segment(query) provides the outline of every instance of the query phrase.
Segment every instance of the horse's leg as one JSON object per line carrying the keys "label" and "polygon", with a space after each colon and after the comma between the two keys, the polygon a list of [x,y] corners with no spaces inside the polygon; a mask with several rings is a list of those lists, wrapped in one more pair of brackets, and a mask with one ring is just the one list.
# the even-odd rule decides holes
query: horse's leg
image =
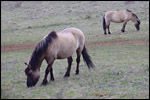
{"label": "horse's leg", "polygon": [[49,79],[53,81],[54,79],[52,66],[53,62],[52,63],[48,65],[45,71],[45,76],[41,85],[46,85],[48,83],[47,79],[47,75],[49,74],[50,71],[51,79]]}
{"label": "horse's leg", "polygon": [[123,26],[121,30],[121,32],[125,32],[125,27],[127,22],[125,21],[123,24]]}
{"label": "horse's leg", "polygon": [[70,73],[72,62],[73,61],[72,57],[69,57],[67,58],[68,62],[68,67],[66,72],[64,76],[65,77],[69,77],[70,75]]}
{"label": "horse's leg", "polygon": [[106,23],[106,29],[108,29],[108,34],[111,34],[109,29],[110,23],[110,22],[109,19]]}
{"label": "horse's leg", "polygon": [[46,85],[48,83],[47,78],[48,73],[49,75],[49,66],[51,65],[48,65],[45,71],[45,76],[41,85]]}
{"label": "horse's leg", "polygon": [[80,74],[79,73],[79,68],[80,58],[81,54],[80,51],[77,50],[77,57],[76,61],[77,65],[76,70],[76,75]]}
{"label": "horse's leg", "polygon": [[104,34],[107,35],[106,28],[107,30],[107,26],[104,30]]}
{"label": "horse's leg", "polygon": [[54,81],[53,70],[52,65],[50,68],[50,81]]}
{"label": "horse's leg", "polygon": [[111,34],[109,27],[110,25],[109,23],[108,28],[108,34]]}

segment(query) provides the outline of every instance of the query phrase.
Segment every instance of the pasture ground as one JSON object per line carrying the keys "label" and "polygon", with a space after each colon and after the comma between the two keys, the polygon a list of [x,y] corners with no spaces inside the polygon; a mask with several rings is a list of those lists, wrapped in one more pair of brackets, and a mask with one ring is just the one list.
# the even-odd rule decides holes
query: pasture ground
{"label": "pasture ground", "polygon": [[[6,1],[2,1],[1,4],[1,98],[4,99],[25,99],[40,98],[44,99],[55,98],[82,98],[80,99],[105,98],[134,99],[145,98],[145,99],[149,98],[149,1],[107,1],[73,1],[67,2],[63,1],[47,2],[40,1],[36,2],[30,1],[31,2],[23,1],[14,2]],[[80,74],[75,76],[76,61],[75,63],[76,56],[74,53],[73,58],[73,63],[71,71],[70,77],[64,79],[63,77],[66,71],[67,65],[67,60],[56,60],[53,66],[54,70],[54,74],[55,82],[49,82],[47,86],[40,86],[44,76],[45,69],[47,65],[45,61],[42,64],[40,73],[41,73],[40,79],[36,86],[31,88],[26,88],[26,77],[24,73],[25,66],[24,63],[28,61],[33,50],[35,46],[42,37],[54,30],[57,32],[62,30],[68,27],[76,27],[82,30],[86,37],[86,45],[88,52],[92,59],[96,67],[95,70],[89,70],[81,57],[80,70]],[[136,13],[141,21],[141,27],[140,31],[136,31],[135,27],[134,27],[132,22],[128,22],[126,28],[126,33],[121,33],[122,24],[111,23],[110,29],[113,34],[104,36],[102,25],[102,17],[105,12],[113,9],[116,10],[120,10],[129,9]]]}

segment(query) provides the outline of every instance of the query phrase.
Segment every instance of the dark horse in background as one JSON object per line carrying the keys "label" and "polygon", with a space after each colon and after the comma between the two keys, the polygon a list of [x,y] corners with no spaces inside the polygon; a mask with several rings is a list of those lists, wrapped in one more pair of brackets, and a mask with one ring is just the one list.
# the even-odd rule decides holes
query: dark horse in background
{"label": "dark horse in background", "polygon": [[54,31],[49,34],[42,39],[37,45],[31,56],[31,57],[28,63],[24,63],[28,66],[27,67],[25,70],[25,73],[27,77],[27,83],[26,81],[27,87],[30,87],[35,86],[38,81],[40,77],[40,68],[43,61],[45,59],[48,65],[45,71],[45,76],[43,80],[42,85],[46,85],[48,83],[47,79],[47,75],[48,75],[50,71],[50,80],[53,81],[54,81],[53,70],[52,66],[55,60],[58,59],[63,59],[67,58],[68,62],[68,67],[64,77],[68,77],[70,76],[70,72],[73,59],[72,60],[72,56],[76,51],[77,55],[77,59],[76,60],[77,64],[76,71],[76,75],[79,74],[79,69],[80,57],[82,53],[82,55],[84,60],[89,68],[93,68],[94,66],[94,65],[89,56],[85,47],[85,37],[82,31],[76,28],[67,28],[62,31],[57,33]]}
{"label": "dark horse in background", "polygon": [[127,9],[126,10],[120,11],[109,11],[104,14],[103,19],[103,26],[104,34],[106,35],[107,34],[106,29],[108,29],[108,34],[112,34],[111,33],[109,29],[110,22],[121,23],[123,22],[123,26],[121,30],[121,32],[125,32],[125,27],[128,21],[131,21],[129,20],[133,21],[135,26],[137,30],[140,30],[140,21],[136,14],[135,14],[131,11]]}

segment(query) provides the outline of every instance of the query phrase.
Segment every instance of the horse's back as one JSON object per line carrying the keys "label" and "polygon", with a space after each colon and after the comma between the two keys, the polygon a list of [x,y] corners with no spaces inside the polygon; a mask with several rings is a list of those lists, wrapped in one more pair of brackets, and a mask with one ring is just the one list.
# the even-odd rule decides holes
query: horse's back
{"label": "horse's back", "polygon": [[66,34],[67,35],[72,35],[78,38],[79,37],[83,37],[84,39],[84,34],[83,33],[80,29],[72,27],[71,28],[67,28],[60,32],[57,33],[62,35]]}
{"label": "horse's back", "polygon": [[123,21],[127,20],[131,19],[130,15],[131,17],[130,13],[125,10],[122,11],[109,11],[105,13],[105,16],[106,20],[118,23],[125,22]]}
{"label": "horse's back", "polygon": [[123,21],[124,18],[123,13],[122,11],[109,11],[105,13],[105,15],[106,23],[107,21],[110,22],[110,21],[118,23]]}
{"label": "horse's back", "polygon": [[79,29],[75,28],[67,28],[62,31],[57,33],[58,38],[56,42],[58,47],[57,49],[58,51],[57,58],[65,58],[71,56],[72,56],[72,55],[78,48],[83,49],[84,45],[85,39],[83,32]]}
{"label": "horse's back", "polygon": [[[59,35],[62,40],[63,38],[63,41],[68,41],[68,38],[70,41],[75,40],[77,42],[81,42],[78,44],[84,44],[85,40],[85,37],[83,33],[80,29],[72,27],[73,28],[67,28],[60,32],[58,32],[58,37]],[[66,38],[67,38],[67,39],[66,40]]]}

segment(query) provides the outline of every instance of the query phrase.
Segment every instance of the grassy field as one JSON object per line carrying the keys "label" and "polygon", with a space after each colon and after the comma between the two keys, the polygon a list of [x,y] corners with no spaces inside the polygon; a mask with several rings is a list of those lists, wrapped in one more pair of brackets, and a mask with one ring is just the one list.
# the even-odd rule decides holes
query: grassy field
{"label": "grassy field", "polygon": [[[75,76],[76,61],[75,63],[76,55],[73,55],[73,60],[74,60],[71,71],[71,74],[69,78],[65,79],[63,77],[66,71],[67,65],[67,60],[56,60],[53,66],[54,70],[54,74],[55,82],[49,82],[47,86],[41,87],[40,85],[44,77],[45,69],[47,65],[45,61],[42,64],[40,73],[41,75],[39,81],[36,86],[31,88],[27,88],[26,83],[26,77],[24,73],[25,66],[24,63],[28,61],[32,52],[34,48],[30,49],[9,51],[5,51],[1,52],[1,98],[18,99],[43,98],[41,99],[58,98],[73,98],[90,99],[103,98],[134,99],[144,98],[145,99],[149,98],[149,1],[135,1],[131,2],[123,1],[107,1],[69,1],[71,2],[55,1],[46,2],[40,1],[36,2],[30,1],[29,2],[25,1],[12,2],[8,1],[2,1],[1,4],[1,47],[9,45],[16,45],[20,46],[25,45],[36,45],[40,39],[47,34],[54,30],[58,32],[68,27],[76,27],[82,30],[85,35],[86,39],[86,44],[88,52],[92,59],[96,67],[95,70],[88,70],[88,69],[81,58],[80,70],[80,74]],[[126,33],[124,34],[120,32],[122,24],[111,23],[110,28],[112,35],[103,35],[102,21],[102,17],[105,11],[113,10],[120,10],[129,9],[136,13],[141,21],[141,30],[137,32],[132,22],[128,22],[126,28]],[[121,41],[127,41],[126,45],[108,45],[103,46],[98,43],[111,43],[115,42],[119,43]],[[132,42],[129,45],[128,42]]]}

